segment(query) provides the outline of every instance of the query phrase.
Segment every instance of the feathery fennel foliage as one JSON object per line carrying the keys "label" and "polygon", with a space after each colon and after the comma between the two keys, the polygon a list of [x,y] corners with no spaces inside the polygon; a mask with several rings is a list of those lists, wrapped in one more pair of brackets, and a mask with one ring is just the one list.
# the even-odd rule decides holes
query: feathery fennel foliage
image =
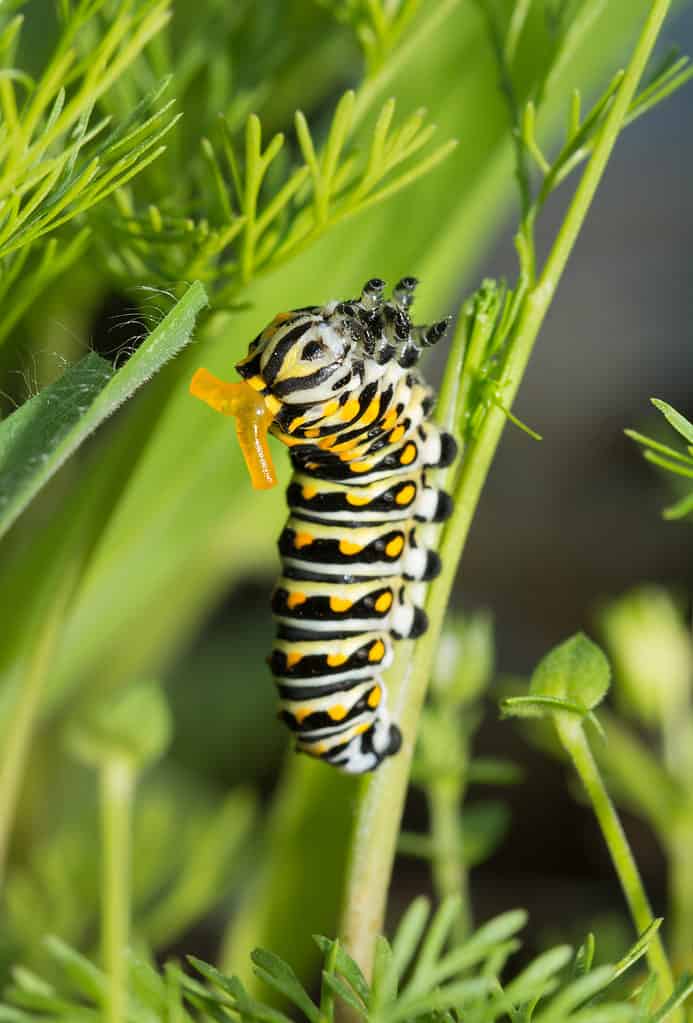
{"label": "feathery fennel foliage", "polygon": [[[664,401],[652,398],[652,403],[664,417],[667,422],[685,442],[685,450],[676,449],[658,440],[645,436],[635,430],[625,430],[626,435],[640,444],[644,451],[644,456],[649,462],[677,476],[689,479],[693,478],[693,425],[679,412]],[[665,509],[663,516],[668,519],[682,519],[693,513],[693,491],[683,496],[674,504]]]}
{"label": "feathery fennel foliage", "polygon": [[[622,977],[643,958],[656,927],[645,933],[617,964],[595,966],[593,936],[575,952],[565,944],[548,950],[506,981],[502,979],[509,959],[520,948],[518,933],[527,922],[523,911],[511,911],[494,918],[465,940],[448,944],[460,903],[454,897],[444,901],[430,920],[428,901],[420,897],[409,906],[391,943],[379,937],[373,979],[369,984],[357,964],[337,942],[317,935],[314,939],[323,957],[319,998],[315,1002],[289,965],[273,953],[258,949],[252,955],[253,969],[259,979],[292,1006],[291,1015],[248,994],[241,981],[192,956],[188,959],[203,980],[194,979],[171,962],[160,972],[148,960],[130,955],[128,964],[130,996],[122,1018],[131,1023],[209,1023],[240,1018],[245,1023],[292,1023],[297,1017],[311,1023],[333,1023],[342,1006],[367,1023],[397,1023],[462,1019],[476,1023],[663,1023],[693,988],[693,976],[684,977],[668,1004],[654,1010],[652,976],[628,993]],[[107,1002],[108,980],[101,969],[54,937],[46,942],[59,979],[51,984],[24,967],[17,967],[0,1013],[3,1023],[36,1023],[40,1021],[97,1023]]]}

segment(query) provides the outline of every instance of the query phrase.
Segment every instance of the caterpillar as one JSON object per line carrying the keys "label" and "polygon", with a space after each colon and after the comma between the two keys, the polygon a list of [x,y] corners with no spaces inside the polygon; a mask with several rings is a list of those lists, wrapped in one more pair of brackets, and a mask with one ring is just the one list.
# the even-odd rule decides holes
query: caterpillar
{"label": "caterpillar", "polygon": [[271,600],[278,633],[268,662],[279,690],[280,717],[295,735],[297,750],[354,774],[372,771],[401,748],[402,734],[388,713],[386,689],[380,673],[393,661],[393,640],[418,637],[427,629],[427,615],[416,600],[417,590],[440,572],[440,558],[417,539],[416,523],[444,520],[452,510],[450,495],[428,484],[427,470],[450,465],[458,451],[454,438],[431,422],[434,394],[415,367],[423,349],[439,341],[448,327],[447,319],[428,326],[413,326],[409,313],[417,280],[406,276],[396,285],[389,300],[384,299],[385,282],[374,277],[365,284],[358,299],[305,307],[278,314],[250,344],[247,355],[235,366],[245,384],[227,385],[200,369],[190,390],[218,409],[239,417],[237,429],[250,468],[254,459],[258,486],[272,485],[272,474],[262,436],[262,425],[289,448],[294,472],[287,493],[290,516],[278,540],[282,571]]}

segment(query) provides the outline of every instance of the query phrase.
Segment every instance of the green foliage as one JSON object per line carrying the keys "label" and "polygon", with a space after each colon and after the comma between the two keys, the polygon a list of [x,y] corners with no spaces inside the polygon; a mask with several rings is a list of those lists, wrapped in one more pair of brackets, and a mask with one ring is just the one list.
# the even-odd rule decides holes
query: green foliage
{"label": "green foliage", "polygon": [[54,383],[26,402],[0,424],[0,535],[5,533],[35,495],[98,426],[190,341],[197,314],[208,302],[202,285],[195,283],[124,366],[116,373],[107,361],[92,352]]}
{"label": "green foliage", "polygon": [[[19,197],[1,193],[2,270],[0,338],[35,355],[47,347],[72,364],[90,342],[94,313],[116,287],[156,329],[123,370],[113,373],[94,355],[37,395],[4,423],[15,481],[10,499],[13,519],[84,435],[188,339],[194,315],[167,335],[169,294],[178,297],[191,281],[205,282],[213,309],[205,317],[200,283],[187,294],[198,315],[196,346],[180,352],[78,459],[68,460],[4,547],[0,588],[12,613],[12,635],[0,648],[0,863],[3,867],[3,962],[21,960],[0,1019],[185,1023],[230,1018],[284,1020],[247,982],[245,947],[262,943],[293,962],[256,952],[254,983],[267,982],[310,1020],[331,1020],[337,1002],[376,1021],[453,1019],[462,1007],[465,1020],[660,1020],[654,976],[630,1006],[603,992],[612,974],[592,971],[589,950],[579,952],[570,978],[566,949],[553,950],[515,977],[499,980],[522,917],[506,915],[470,937],[467,909],[446,901],[425,935],[426,907],[415,902],[391,947],[381,938],[372,985],[338,943],[319,939],[324,973],[319,1004],[301,987],[312,966],[308,928],[333,933],[355,790],[353,782],[292,763],[271,814],[249,849],[255,799],[245,792],[220,793],[219,779],[200,769],[180,784],[175,737],[155,788],[140,772],[168,743],[168,712],[158,690],[131,704],[133,680],[164,677],[217,597],[243,577],[271,569],[282,498],[252,499],[228,430],[196,409],[186,394],[191,372],[201,361],[224,370],[275,310],[352,292],[368,274],[418,273],[425,283],[422,306],[441,307],[487,245],[508,207],[509,146],[525,169],[520,281],[512,289],[490,282],[466,305],[439,403],[468,448],[450,477],[462,499],[446,539],[450,574],[478,497],[490,427],[506,420],[534,338],[528,322],[541,295],[533,250],[533,218],[551,191],[621,128],[610,121],[622,91],[616,82],[584,118],[573,98],[569,131],[554,163],[547,158],[572,84],[590,93],[646,6],[585,3],[496,5],[501,61],[493,71],[477,10],[452,0],[330,3],[336,24],[316,4],[287,0],[263,3],[177,0],[170,8],[154,0],[59,0],[57,26],[42,23],[25,72],[9,57],[0,84],[5,149]],[[512,764],[471,758],[470,745],[491,667],[489,624],[477,621],[459,629],[466,647],[462,668],[442,671],[423,729],[416,771],[437,817],[431,836],[414,836],[435,865],[437,891],[464,891],[463,869],[488,855],[507,827],[507,812],[497,803],[472,804],[459,816],[457,803],[468,781],[516,781]],[[224,955],[238,981],[204,967],[205,984],[131,954],[126,973],[123,934],[161,951],[207,913],[226,918],[228,895],[242,905],[226,937]],[[231,638],[210,670],[222,684],[207,700],[237,704],[265,681],[262,665],[228,656],[262,625],[235,602]],[[670,60],[629,106],[628,122],[687,78],[686,65]],[[116,807],[104,775],[122,762],[123,742],[136,757],[124,806]],[[63,738],[78,733],[102,777],[98,808],[94,770],[67,762]],[[229,714],[228,761],[246,772],[242,715]],[[497,70],[510,79],[514,142],[495,94]],[[181,679],[205,735],[199,675],[188,667]],[[421,643],[414,668],[426,672],[447,597],[442,596],[426,649]],[[351,28],[365,53],[366,74],[354,85]],[[103,370],[107,383],[77,395],[67,384],[89,385],[87,368]],[[101,932],[102,968],[64,943],[92,951]],[[403,796],[383,773],[383,795],[395,809]],[[8,14],[2,36],[9,55],[19,26]],[[422,104],[435,112],[443,142],[436,147]],[[388,844],[384,816],[376,840],[366,828],[369,846]],[[275,742],[262,721],[254,728],[266,744]],[[102,819],[102,848],[91,839]],[[685,976],[670,1009],[688,990]],[[453,843],[440,842],[451,824]]]}
{"label": "green foliage", "polygon": [[[666,402],[653,398],[652,403],[662,414],[669,424],[683,440],[685,444],[685,450],[680,450],[660,441],[643,435],[633,430],[625,430],[626,435],[644,447],[644,457],[653,464],[677,476],[687,479],[693,478],[693,424]],[[684,518],[693,513],[693,492],[688,492],[675,503],[663,511],[666,519],[677,519]]]}
{"label": "green foliage", "polygon": [[[645,933],[617,965],[594,967],[585,945],[574,954],[568,945],[551,948],[506,981],[507,962],[521,945],[516,936],[527,920],[523,911],[508,912],[488,922],[463,942],[450,941],[460,904],[453,897],[444,902],[430,920],[427,900],[415,899],[403,917],[391,945],[384,937],[379,938],[373,979],[369,985],[358,966],[337,941],[318,936],[316,942],[324,958],[319,999],[315,1002],[289,965],[273,953],[259,949],[252,954],[254,973],[310,1023],[333,1023],[337,1006],[344,1006],[369,1023],[397,1023],[462,1018],[478,1023],[501,1021],[534,1023],[662,1023],[693,988],[693,977],[683,977],[673,997],[656,1012],[650,1006],[651,985],[644,983],[629,998],[620,978],[643,958],[653,933]],[[241,981],[191,956],[190,961],[205,982],[191,978],[169,963],[160,974],[148,961],[131,956],[129,964],[130,997],[126,1023],[209,1023],[238,1018],[245,1023],[290,1023],[294,1017],[249,995]],[[0,1011],[0,1020],[16,1023],[44,1020],[97,1022],[106,996],[106,977],[89,962],[57,939],[48,939],[48,949],[61,979],[50,985],[25,968],[18,968]]]}
{"label": "green foliage", "polygon": [[207,137],[201,141],[208,179],[204,184],[213,201],[204,220],[169,218],[151,204],[144,216],[123,215],[113,223],[122,240],[118,253],[111,254],[110,265],[123,280],[135,265],[149,281],[166,288],[179,279],[194,277],[217,285],[215,308],[224,308],[257,274],[268,272],[295,257],[338,223],[387,198],[418,179],[447,156],[457,143],[448,141],[422,156],[412,159],[428,145],[435,128],[425,122],[425,111],[417,111],[394,128],[395,100],[389,100],[380,111],[369,139],[361,137],[361,152],[348,145],[355,127],[355,93],[349,90],[338,102],[321,152],[317,148],[304,113],[297,111],[294,121],[295,135],[303,161],[292,169],[285,158],[285,135],[279,132],[263,147],[261,120],[253,113],[247,118],[240,158],[228,120],[220,122],[218,151]]}

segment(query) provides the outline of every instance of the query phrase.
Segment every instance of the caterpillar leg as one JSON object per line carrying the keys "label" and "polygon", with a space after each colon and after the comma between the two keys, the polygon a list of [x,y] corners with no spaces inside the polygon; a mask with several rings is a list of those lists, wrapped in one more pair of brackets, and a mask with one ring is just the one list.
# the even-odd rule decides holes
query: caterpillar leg
{"label": "caterpillar leg", "polygon": [[412,509],[413,515],[418,522],[443,522],[452,514],[453,504],[451,496],[445,491],[424,485]]}
{"label": "caterpillar leg", "polygon": [[425,633],[428,627],[428,618],[424,610],[409,599],[407,588],[402,586],[399,594],[398,601],[391,613],[390,624],[391,635],[396,639],[415,639]]}
{"label": "caterpillar leg", "polygon": [[402,573],[405,579],[413,581],[427,582],[437,577],[441,570],[441,560],[437,552],[419,545],[416,536],[416,530],[409,532],[407,551],[401,559]]}
{"label": "caterpillar leg", "polygon": [[441,431],[435,424],[428,422],[419,427],[419,431],[422,441],[422,460],[425,467],[444,468],[452,464],[457,455],[458,446],[454,437],[446,431]]}

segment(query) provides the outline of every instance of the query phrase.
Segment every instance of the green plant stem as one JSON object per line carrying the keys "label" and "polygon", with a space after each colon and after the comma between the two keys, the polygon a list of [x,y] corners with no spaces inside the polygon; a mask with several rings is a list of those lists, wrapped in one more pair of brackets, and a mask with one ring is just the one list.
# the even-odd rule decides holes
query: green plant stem
{"label": "green plant stem", "polygon": [[674,962],[682,969],[693,969],[693,805],[689,804],[680,810],[671,824],[666,837],[666,845],[669,861],[669,904],[671,908],[671,945]]}
{"label": "green plant stem", "polygon": [[132,802],[135,783],[135,770],[129,757],[115,754],[108,757],[100,768],[103,866],[102,875],[102,963],[108,976],[108,988],[104,1014],[104,1023],[125,1023],[127,1011],[127,963],[126,952],[129,940],[130,900],[130,847]]}
{"label": "green plant stem", "polygon": [[[607,792],[585,735],[582,721],[569,714],[559,712],[554,715],[554,721],[562,744],[570,756],[590,800],[608,848],[637,931],[640,935],[649,927],[654,918],[641,878],[619,818]],[[673,990],[672,972],[661,939],[657,933],[650,942],[647,954],[651,970],[657,973],[662,992],[666,998]]]}
{"label": "green plant stem", "polygon": [[445,777],[434,780],[427,786],[430,820],[431,850],[431,862],[435,891],[440,900],[457,895],[460,900],[460,911],[455,921],[452,932],[453,944],[461,943],[469,934],[472,922],[464,848],[464,841],[460,818],[460,808],[463,796],[465,767],[456,778]]}
{"label": "green plant stem", "polygon": [[[408,780],[418,722],[450,592],[480,495],[506,421],[505,412],[492,404],[466,455],[455,494],[455,512],[444,531],[440,554],[444,570],[430,589],[426,608],[429,619],[428,632],[418,641],[414,654],[410,643],[403,643],[389,676],[392,710],[401,727],[404,739],[401,753],[385,762],[372,779],[362,779],[353,833],[341,929],[343,943],[367,976],[371,976],[375,937],[382,931],[386,900]],[[654,0],[626,71],[537,284],[528,291],[509,345],[500,389],[505,407],[511,408],[538,333],[600,181],[664,19],[670,6],[670,0]]]}

